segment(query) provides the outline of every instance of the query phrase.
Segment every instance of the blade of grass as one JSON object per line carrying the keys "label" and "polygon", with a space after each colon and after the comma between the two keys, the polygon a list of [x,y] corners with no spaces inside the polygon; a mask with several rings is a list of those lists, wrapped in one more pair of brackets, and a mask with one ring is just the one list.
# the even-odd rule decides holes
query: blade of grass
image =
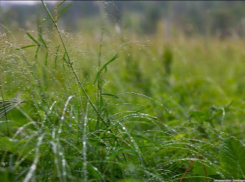
{"label": "blade of grass", "polygon": [[[97,90],[97,106],[98,110],[100,113],[101,114],[102,105],[103,101],[102,94],[101,96],[102,92],[102,88],[100,82],[100,78],[98,75]],[[104,32],[104,28],[103,26],[102,31],[100,42],[99,52],[98,63],[97,71],[99,72],[100,68],[101,60],[102,50],[103,40]],[[100,117],[98,115],[97,117],[97,128],[99,128],[100,121]]]}
{"label": "blade of grass", "polygon": [[103,70],[105,70],[105,73],[107,71],[107,67],[110,63],[114,61],[118,58],[118,54],[116,54],[112,59],[105,64],[104,65],[99,71],[96,76],[94,83],[96,83],[98,79],[98,78]]}
{"label": "blade of grass", "polygon": [[25,49],[30,47],[34,47],[38,45],[26,45],[28,46],[24,46],[16,49],[16,50]]}
{"label": "blade of grass", "polygon": [[40,43],[36,40],[32,37],[34,36],[32,36],[27,32],[26,31],[27,36],[34,42],[36,43],[36,45],[40,46]]}
{"label": "blade of grass", "polygon": [[106,126],[108,127],[107,123],[104,120],[100,114],[90,98],[90,97],[86,91],[82,83],[78,77],[72,64],[72,62],[69,55],[65,44],[63,39],[61,35],[61,33],[58,27],[58,26],[55,21],[49,10],[43,0],[41,0],[42,3],[45,9],[53,23],[54,26],[57,31],[63,47],[65,52],[66,52],[66,56],[68,60],[67,61],[76,80],[81,89],[85,96],[88,100],[93,109],[96,113],[102,120],[105,125]]}
{"label": "blade of grass", "polygon": [[117,96],[112,94],[104,93],[102,95],[108,96],[116,98],[120,98]]}
{"label": "blade of grass", "polygon": [[[62,4],[66,1],[64,0],[58,5],[57,4],[57,8],[56,6],[53,10],[50,10],[50,12],[54,12],[55,11],[60,7],[62,6]],[[40,24],[41,24],[50,19],[49,15],[47,16],[42,20]]]}
{"label": "blade of grass", "polygon": [[45,48],[48,49],[46,44],[41,34],[39,34],[39,36],[40,40]]}
{"label": "blade of grass", "polygon": [[34,58],[35,60],[35,62],[37,62],[39,50],[40,50],[40,46],[38,46],[36,50]]}
{"label": "blade of grass", "polygon": [[58,12],[56,21],[56,23],[59,19],[66,11],[72,4],[71,2],[70,4],[65,7]]}

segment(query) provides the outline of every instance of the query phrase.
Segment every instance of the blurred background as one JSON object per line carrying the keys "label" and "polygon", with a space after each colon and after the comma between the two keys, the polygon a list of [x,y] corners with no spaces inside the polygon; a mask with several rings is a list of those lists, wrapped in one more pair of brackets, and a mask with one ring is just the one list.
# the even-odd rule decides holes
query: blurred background
{"label": "blurred background", "polygon": [[[106,2],[94,1],[90,2],[80,1],[68,1],[73,4],[62,16],[59,26],[66,30],[73,31],[88,31],[92,33],[101,28],[99,25],[101,23],[102,13],[107,14],[107,19],[110,24],[115,27],[116,31],[127,31],[139,35],[150,35],[159,33],[168,38],[179,35],[190,36],[215,36],[222,39],[227,38],[236,38],[243,37],[245,32],[245,2],[241,1],[178,1],[158,1],[136,2],[122,1]],[[40,2],[32,1],[19,2],[15,1],[1,2],[1,13],[0,22],[4,22],[2,13],[4,13],[8,28],[12,31],[17,28],[28,29],[33,29],[37,28],[37,23],[40,23],[40,15],[46,14]],[[58,5],[60,1],[54,2],[56,1],[48,2],[48,7],[53,8]]]}

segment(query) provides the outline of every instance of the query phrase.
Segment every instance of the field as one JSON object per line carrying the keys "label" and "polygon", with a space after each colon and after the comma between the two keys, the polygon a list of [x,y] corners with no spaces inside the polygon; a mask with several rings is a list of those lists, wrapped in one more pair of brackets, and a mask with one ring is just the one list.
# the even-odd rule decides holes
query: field
{"label": "field", "polygon": [[123,30],[119,31],[105,21],[97,33],[85,32],[70,32],[60,30],[49,10],[44,8],[49,15],[50,27],[41,32],[28,30],[18,33],[6,30],[0,34],[0,86],[1,90],[0,115],[0,158],[1,162],[0,173],[0,182],[22,181],[26,182],[37,181],[116,181],[120,182],[165,181],[207,182],[216,179],[245,179],[245,160],[244,133],[245,127],[244,118],[245,70],[245,43],[243,39],[195,36],[191,37],[181,35],[167,39],[159,32],[153,35],[140,36]]}

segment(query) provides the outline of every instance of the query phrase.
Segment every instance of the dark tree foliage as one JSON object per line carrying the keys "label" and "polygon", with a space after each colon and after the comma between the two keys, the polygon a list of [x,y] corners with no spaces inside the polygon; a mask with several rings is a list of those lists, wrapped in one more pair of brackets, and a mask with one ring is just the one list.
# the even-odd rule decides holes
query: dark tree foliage
{"label": "dark tree foliage", "polygon": [[[130,17],[132,22],[136,21],[132,15],[137,13],[140,22],[134,26],[139,26],[138,33],[147,33],[151,34],[156,32],[157,26],[160,22],[164,23],[171,22],[171,26],[188,35],[198,34],[207,35],[205,34],[217,35],[221,37],[225,37],[230,36],[234,33],[241,36],[244,34],[245,2],[241,1],[231,1],[233,2],[225,1],[183,1],[185,2],[169,1],[160,2],[158,1],[135,2],[123,1],[117,1],[108,3],[90,1],[72,1],[73,5],[69,9],[62,17],[62,21],[67,22],[65,26],[72,30],[78,30],[81,26],[81,19],[91,18],[92,17],[100,17],[103,8],[108,16],[108,19],[111,24],[117,23],[122,24],[125,17]],[[27,25],[26,21],[27,19],[35,24],[36,8],[38,5],[30,6],[19,6],[13,4],[5,11],[7,22],[11,22],[9,26],[17,25],[12,22],[17,22],[19,28],[25,28]],[[50,7],[55,5],[49,4]],[[0,21],[2,21],[2,17],[0,17]],[[70,1],[65,3],[72,3]],[[97,4],[102,3],[101,6]]]}

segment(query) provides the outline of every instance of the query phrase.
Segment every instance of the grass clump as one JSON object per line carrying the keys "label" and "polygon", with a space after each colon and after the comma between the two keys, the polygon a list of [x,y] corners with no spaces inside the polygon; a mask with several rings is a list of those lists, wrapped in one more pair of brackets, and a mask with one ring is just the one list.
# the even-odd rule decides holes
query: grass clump
{"label": "grass clump", "polygon": [[[17,39],[10,39],[2,33],[0,45],[4,48],[1,52],[1,84],[2,99],[0,103],[1,133],[0,143],[1,147],[0,156],[1,161],[0,178],[4,181],[109,181],[210,181],[214,179],[237,178],[244,178],[245,169],[242,157],[244,153],[244,144],[236,138],[243,140],[242,131],[244,126],[240,121],[244,113],[239,108],[243,103],[238,101],[243,90],[242,79],[236,80],[242,72],[240,56],[234,59],[234,64],[227,68],[225,51],[221,47],[218,54],[212,47],[205,47],[205,40],[192,42],[189,48],[176,38],[175,46],[169,46],[161,47],[162,53],[157,52],[158,45],[150,45],[150,41],[126,41],[122,39],[115,40],[111,44],[107,44],[110,29],[103,28],[103,33],[99,41],[95,42],[92,37],[86,40],[86,46],[79,44],[80,35],[61,31],[57,25],[59,17],[70,5],[66,5],[62,2],[54,9],[58,11],[55,17],[53,14],[54,10],[50,10],[42,0],[43,6],[47,13],[45,21],[49,20],[56,31],[26,32],[21,46]],[[12,98],[19,93],[21,99],[9,101],[5,98]],[[239,52],[239,48],[231,44],[230,49],[235,52]],[[209,60],[203,60],[208,51],[211,56]],[[222,44],[214,39],[211,45]],[[157,40],[152,37],[151,41],[157,44]],[[233,86],[226,89],[227,82]],[[228,71],[226,76],[219,76]],[[104,54],[103,50],[110,50]],[[234,123],[228,124],[232,119]],[[218,62],[213,65],[214,60]],[[199,63],[194,62],[199,59]]]}

